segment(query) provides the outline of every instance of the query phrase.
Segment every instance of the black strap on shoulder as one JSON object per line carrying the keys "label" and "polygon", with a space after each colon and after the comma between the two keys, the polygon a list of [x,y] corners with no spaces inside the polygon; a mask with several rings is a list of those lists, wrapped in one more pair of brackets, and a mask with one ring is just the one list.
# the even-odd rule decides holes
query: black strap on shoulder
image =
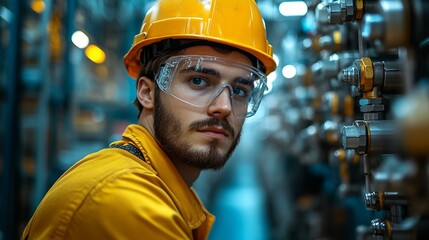
{"label": "black strap on shoulder", "polygon": [[144,161],[145,161],[144,157],[142,153],[138,148],[131,144],[126,144],[128,145],[111,145],[110,148],[117,148],[125,150],[139,158]]}

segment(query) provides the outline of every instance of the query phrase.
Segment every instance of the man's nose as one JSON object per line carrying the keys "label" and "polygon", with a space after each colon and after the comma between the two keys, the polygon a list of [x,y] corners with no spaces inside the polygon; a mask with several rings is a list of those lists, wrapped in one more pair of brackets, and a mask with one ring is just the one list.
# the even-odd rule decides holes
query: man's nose
{"label": "man's nose", "polygon": [[210,116],[214,116],[220,118],[224,118],[230,115],[232,111],[232,106],[230,88],[225,86],[221,91],[211,102],[208,107],[208,113]]}

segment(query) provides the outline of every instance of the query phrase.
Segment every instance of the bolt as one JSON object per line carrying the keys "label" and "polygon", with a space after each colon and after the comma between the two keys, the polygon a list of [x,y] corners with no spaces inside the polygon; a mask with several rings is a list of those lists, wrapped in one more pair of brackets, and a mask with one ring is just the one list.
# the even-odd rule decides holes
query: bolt
{"label": "bolt", "polygon": [[342,22],[341,13],[342,12],[341,3],[339,2],[331,2],[333,3],[329,3],[328,8],[328,14],[329,22],[332,24],[337,24]]}
{"label": "bolt", "polygon": [[353,125],[349,126],[344,126],[342,130],[342,143],[344,148],[347,149],[355,149],[355,151],[359,154],[363,154],[367,152],[367,144],[366,123],[363,121],[355,121]]}
{"label": "bolt", "polygon": [[372,192],[368,193],[365,193],[364,196],[364,201],[367,209],[370,210],[380,210],[380,200],[379,193],[377,192]]}
{"label": "bolt", "polygon": [[375,219],[371,221],[371,229],[373,230],[373,234],[376,235],[384,235],[386,233],[387,229],[387,225],[385,221],[380,219]]}
{"label": "bolt", "polygon": [[358,82],[360,78],[360,73],[359,69],[355,66],[354,65],[350,67],[342,70],[340,77],[341,77],[341,81],[342,81],[345,83],[353,85],[357,85]]}
{"label": "bolt", "polygon": [[346,16],[345,20],[350,21],[354,20],[355,18],[354,1],[355,0],[345,0]]}
{"label": "bolt", "polygon": [[364,106],[362,105],[381,104],[388,104],[388,100],[384,98],[362,98],[360,99],[359,100],[359,105]]}
{"label": "bolt", "polygon": [[322,2],[318,4],[315,10],[315,16],[317,21],[319,25],[325,25],[329,24],[329,13],[328,6]]}
{"label": "bolt", "polygon": [[356,126],[352,125],[350,126],[344,126],[343,129],[342,133],[343,137],[343,146],[345,149],[349,149],[356,148],[359,146],[359,132]]}
{"label": "bolt", "polygon": [[386,107],[383,105],[376,104],[372,104],[370,105],[364,105],[360,107],[360,111],[363,113],[376,112],[381,112],[386,110]]}
{"label": "bolt", "polygon": [[355,19],[355,13],[354,0],[340,0],[336,2],[330,2],[328,6],[328,14],[329,22],[332,24],[336,24],[343,23],[349,21],[351,21]]}
{"label": "bolt", "polygon": [[383,112],[369,112],[367,113],[363,113],[363,119],[366,121],[383,120],[387,119],[386,118],[386,114]]}

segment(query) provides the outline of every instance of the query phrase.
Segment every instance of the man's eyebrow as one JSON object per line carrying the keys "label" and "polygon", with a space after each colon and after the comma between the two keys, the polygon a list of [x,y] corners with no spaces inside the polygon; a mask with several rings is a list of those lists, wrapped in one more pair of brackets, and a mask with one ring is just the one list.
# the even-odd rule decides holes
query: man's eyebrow
{"label": "man's eyebrow", "polygon": [[214,76],[220,78],[220,73],[216,69],[200,67],[194,66],[190,66],[192,67],[187,67],[181,70],[180,73],[193,72],[201,73]]}
{"label": "man's eyebrow", "polygon": [[245,84],[248,85],[253,86],[253,82],[255,82],[249,78],[242,77],[238,77],[237,79],[236,77],[235,83]]}
{"label": "man's eyebrow", "polygon": [[[184,73],[193,72],[201,73],[214,76],[215,77],[220,78],[221,76],[221,75],[218,70],[210,68],[205,68],[194,66],[190,66],[192,67],[187,67],[181,70],[180,69],[180,73]],[[252,86],[254,81],[252,79],[244,77],[237,77],[234,82],[237,83],[244,84]]]}

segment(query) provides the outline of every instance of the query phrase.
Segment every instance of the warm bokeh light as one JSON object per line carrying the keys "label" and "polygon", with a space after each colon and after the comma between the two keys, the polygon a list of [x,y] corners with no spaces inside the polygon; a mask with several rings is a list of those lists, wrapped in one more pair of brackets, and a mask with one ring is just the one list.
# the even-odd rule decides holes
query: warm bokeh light
{"label": "warm bokeh light", "polygon": [[44,11],[45,7],[45,2],[42,0],[32,0],[31,5],[32,10],[40,14],[41,13]]}
{"label": "warm bokeh light", "polygon": [[103,50],[97,46],[90,44],[85,50],[85,54],[89,59],[95,63],[100,64],[104,62],[105,60],[105,54]]}

